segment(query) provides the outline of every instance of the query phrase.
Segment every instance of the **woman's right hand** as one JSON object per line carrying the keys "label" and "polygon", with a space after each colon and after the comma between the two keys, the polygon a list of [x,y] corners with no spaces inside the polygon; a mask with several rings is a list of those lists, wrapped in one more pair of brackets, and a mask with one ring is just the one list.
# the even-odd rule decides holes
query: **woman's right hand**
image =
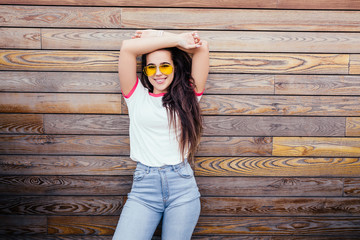
{"label": "woman's right hand", "polygon": [[193,53],[195,49],[201,46],[202,44],[202,42],[197,32],[195,31],[193,32],[189,32],[180,34],[179,37],[178,48],[189,53]]}

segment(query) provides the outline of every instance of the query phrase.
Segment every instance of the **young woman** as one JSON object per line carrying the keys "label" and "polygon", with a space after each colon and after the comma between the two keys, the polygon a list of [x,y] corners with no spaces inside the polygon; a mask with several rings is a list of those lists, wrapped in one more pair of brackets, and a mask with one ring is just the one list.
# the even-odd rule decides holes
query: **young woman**
{"label": "young woman", "polygon": [[[200,213],[200,195],[189,163],[193,158],[200,140],[202,125],[202,119],[200,114],[199,101],[204,90],[209,68],[209,50],[206,42],[201,40],[196,31],[192,32],[177,34],[153,30],[136,31],[132,39],[124,40],[121,47],[118,66],[120,83],[123,95],[127,104],[130,118],[130,158],[138,163],[134,173],[132,189],[123,208],[113,239],[136,240],[144,240],[151,239],[157,226],[162,218],[162,239],[171,240],[180,240],[190,239]],[[142,55],[142,75],[140,80],[136,75],[138,55]]]}

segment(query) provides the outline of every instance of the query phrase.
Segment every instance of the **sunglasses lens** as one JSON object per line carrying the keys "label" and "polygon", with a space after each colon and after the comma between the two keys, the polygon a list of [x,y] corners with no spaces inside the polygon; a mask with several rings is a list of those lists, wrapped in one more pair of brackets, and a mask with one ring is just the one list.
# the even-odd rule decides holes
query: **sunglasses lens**
{"label": "sunglasses lens", "polygon": [[173,70],[173,67],[169,64],[163,64],[159,66],[160,71],[164,74],[167,75],[171,74]]}
{"label": "sunglasses lens", "polygon": [[156,72],[156,66],[154,65],[150,65],[145,67],[144,68],[144,72],[146,76],[151,76],[155,74]]}

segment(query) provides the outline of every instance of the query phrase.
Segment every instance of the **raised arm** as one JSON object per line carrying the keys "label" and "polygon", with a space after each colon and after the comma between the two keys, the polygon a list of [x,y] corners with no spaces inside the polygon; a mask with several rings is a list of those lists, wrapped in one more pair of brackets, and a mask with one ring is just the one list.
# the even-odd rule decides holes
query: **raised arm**
{"label": "raised arm", "polygon": [[195,43],[195,41],[191,34],[192,33],[184,34],[179,34],[163,35],[161,31],[154,31],[155,35],[144,38],[135,38],[123,41],[120,52],[118,64],[118,68],[120,84],[123,94],[127,95],[131,90],[135,84],[137,79],[136,72],[137,63],[136,60],[136,56],[152,52],[159,49],[173,47],[180,47],[187,49],[194,49],[200,46],[200,43]]}

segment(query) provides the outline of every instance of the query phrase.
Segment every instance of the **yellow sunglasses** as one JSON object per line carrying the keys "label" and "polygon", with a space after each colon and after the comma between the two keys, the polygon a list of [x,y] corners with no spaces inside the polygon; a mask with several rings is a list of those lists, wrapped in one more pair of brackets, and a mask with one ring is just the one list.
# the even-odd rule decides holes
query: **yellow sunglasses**
{"label": "yellow sunglasses", "polygon": [[[173,71],[173,66],[171,64],[165,63],[164,64],[160,64],[159,67],[160,72],[166,75],[168,75],[172,73]],[[153,64],[152,64],[144,67],[143,71],[146,76],[151,76],[155,74],[157,70],[157,66]]]}

